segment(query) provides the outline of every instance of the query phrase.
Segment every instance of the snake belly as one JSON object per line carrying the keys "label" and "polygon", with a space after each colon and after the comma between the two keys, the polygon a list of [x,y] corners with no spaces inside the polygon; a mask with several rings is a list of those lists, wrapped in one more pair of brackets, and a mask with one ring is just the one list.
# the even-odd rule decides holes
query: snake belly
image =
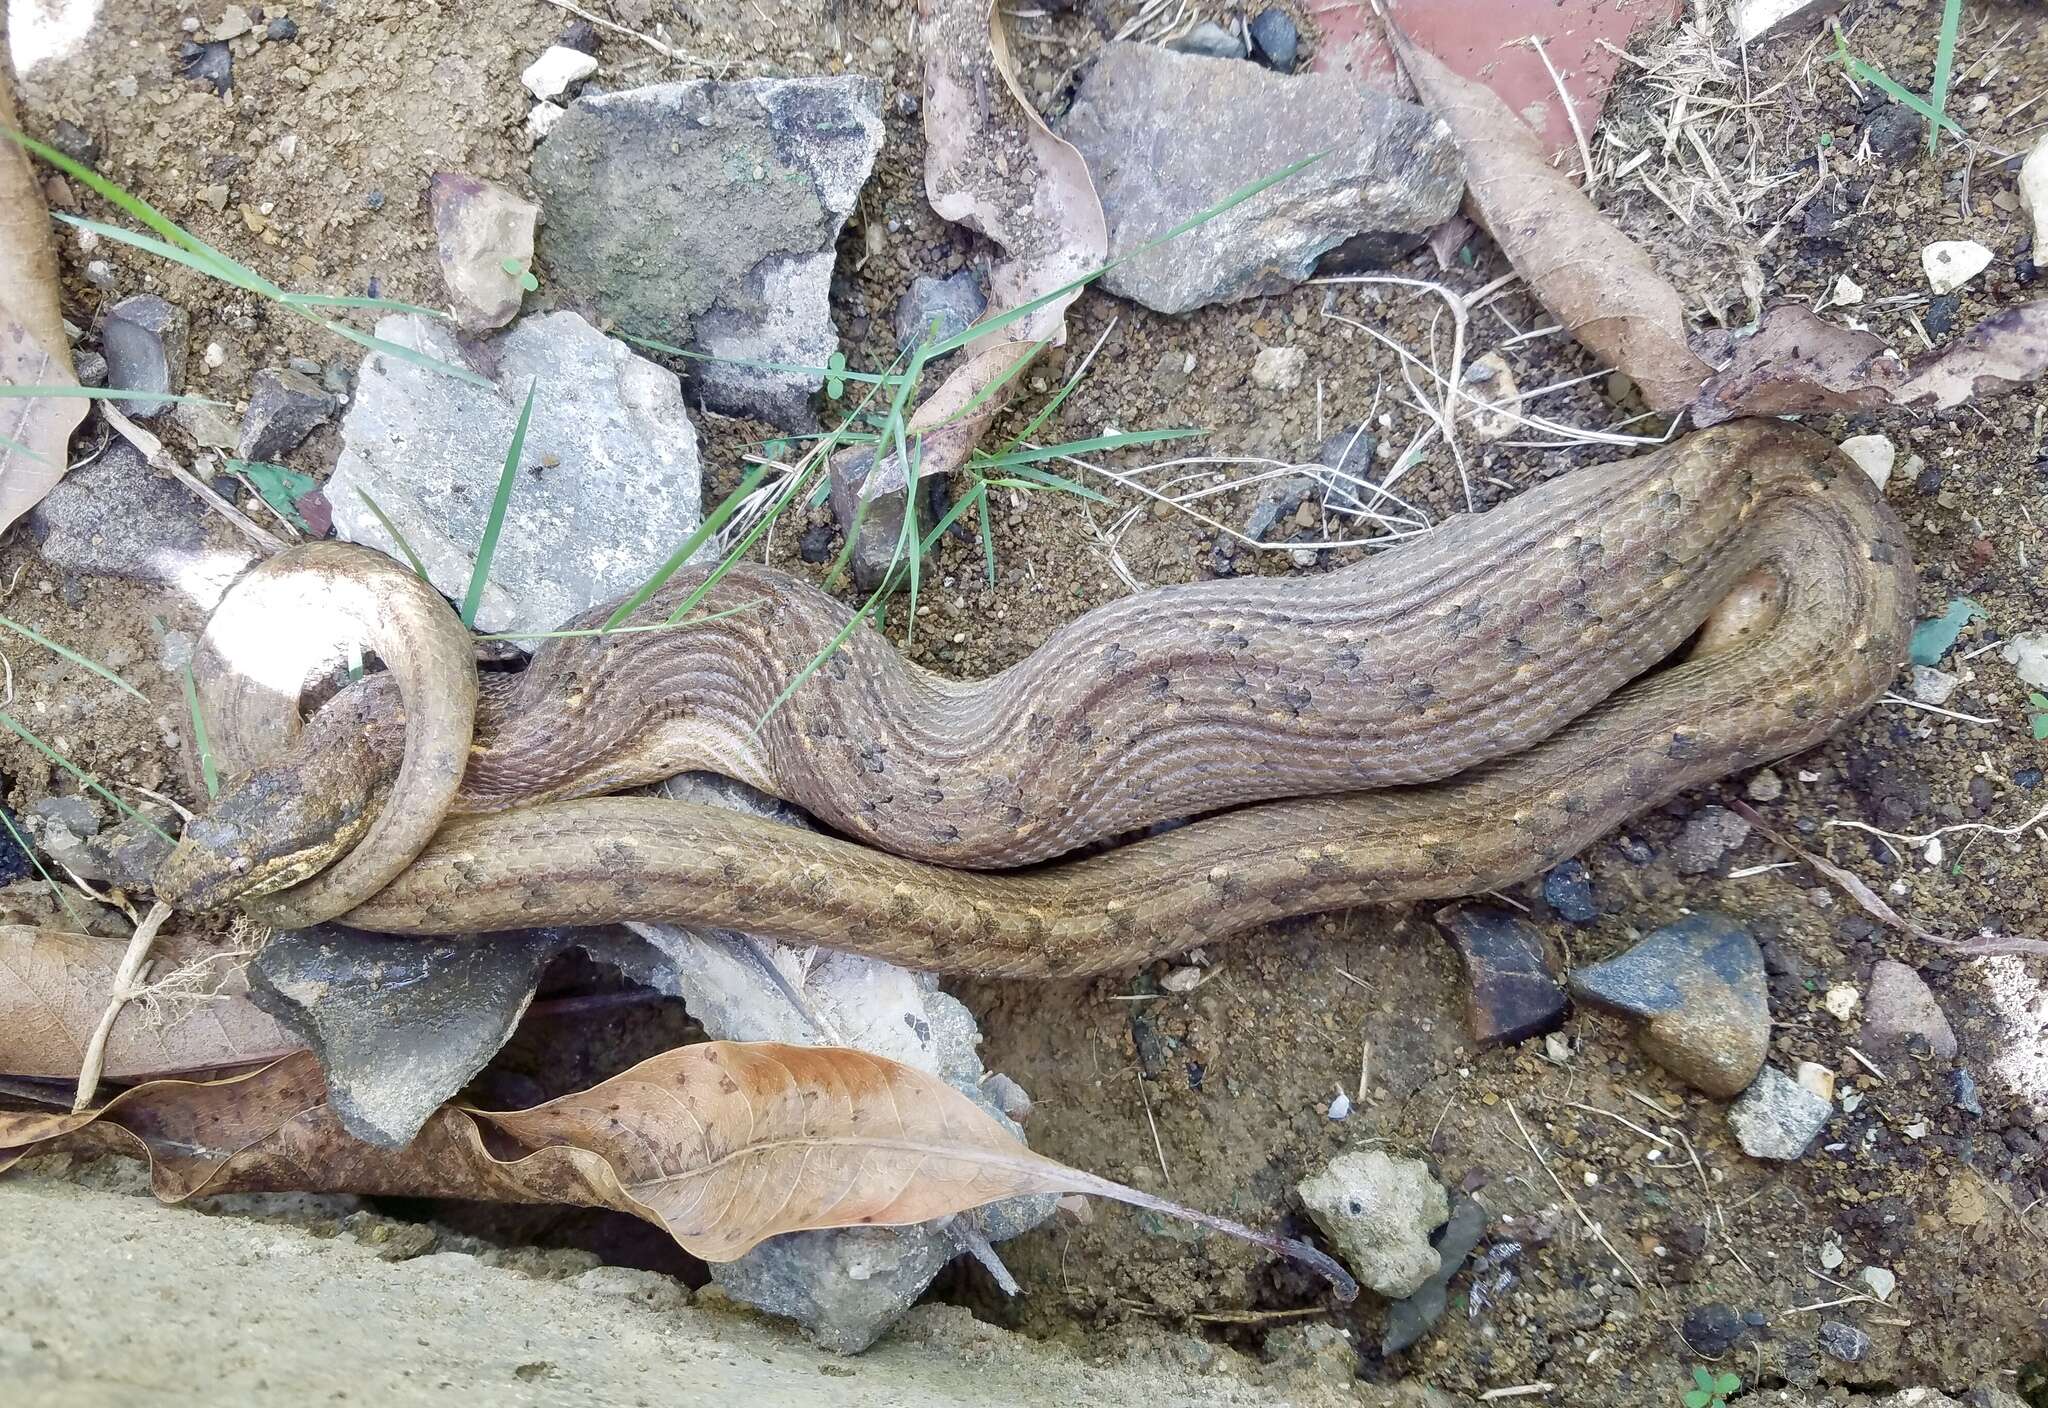
{"label": "snake belly", "polygon": [[[1865,477],[1818,435],[1777,422],[1726,424],[1633,459],[1576,471],[1355,567],[1314,578],[1246,579],[1147,590],[1086,614],[1003,674],[964,684],[921,671],[861,629],[772,715],[775,697],[846,626],[846,608],[786,576],[750,566],[728,573],[702,602],[709,619],[684,631],[548,642],[522,674],[486,686],[458,786],[411,757],[422,735],[438,759],[452,730],[434,711],[441,691],[476,690],[465,635],[444,606],[376,644],[404,694],[406,746],[385,813],[433,814],[432,839],[410,856],[377,855],[366,873],[392,877],[342,893],[323,875],[246,906],[273,924],[340,917],[367,929],[423,934],[634,920],[708,923],[849,949],[939,971],[1016,976],[1090,973],[1181,950],[1280,917],[1358,904],[1476,893],[1530,876],[1684,788],[1812,746],[1870,703],[1892,679],[1904,651],[1914,579],[1901,529]],[[803,834],[710,809],[647,798],[589,796],[693,768],[722,771],[804,806],[848,839]],[[1083,860],[1041,863],[1092,841],[1188,815],[1193,824]],[[1745,625],[1725,618],[1762,580],[1770,607]],[[319,574],[384,572],[361,552]],[[674,581],[648,610],[663,612],[702,576]],[[430,667],[405,651],[438,628]],[[1690,656],[1657,667],[1697,634]]]}

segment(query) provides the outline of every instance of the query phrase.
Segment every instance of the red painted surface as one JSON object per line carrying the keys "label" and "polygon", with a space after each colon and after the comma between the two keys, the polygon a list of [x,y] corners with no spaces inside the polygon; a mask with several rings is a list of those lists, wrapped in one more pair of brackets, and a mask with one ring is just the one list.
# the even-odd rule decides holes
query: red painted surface
{"label": "red painted surface", "polygon": [[[1639,29],[1660,27],[1678,18],[1684,0],[1383,0],[1389,13],[1413,40],[1438,55],[1455,72],[1485,82],[1539,133],[1552,153],[1575,152],[1576,143],[1557,88],[1533,47],[1522,41],[1537,34],[1571,94],[1581,126],[1591,135],[1622,60],[1599,41],[1624,49]],[[1394,62],[1371,5],[1353,0],[1308,0],[1307,13],[1322,35],[1312,67],[1313,71],[1353,74],[1369,86],[1399,92]]]}

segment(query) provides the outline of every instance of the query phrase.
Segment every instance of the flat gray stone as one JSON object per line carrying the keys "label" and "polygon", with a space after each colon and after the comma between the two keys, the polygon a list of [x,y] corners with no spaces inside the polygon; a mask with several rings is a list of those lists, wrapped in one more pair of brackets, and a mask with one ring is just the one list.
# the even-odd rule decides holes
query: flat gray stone
{"label": "flat gray stone", "polygon": [[1753,1158],[1783,1161],[1801,1159],[1833,1111],[1833,1105],[1774,1067],[1767,1066],[1744,1094],[1728,1110],[1729,1123],[1744,1151]]}
{"label": "flat gray stone", "polygon": [[894,318],[899,349],[908,352],[921,342],[939,342],[965,331],[984,315],[988,300],[974,271],[963,269],[947,277],[916,276],[900,301]]}
{"label": "flat gray stone", "polygon": [[1768,1052],[1770,1025],[1767,978],[1760,948],[1745,928],[1726,916],[1702,912],[1659,929],[1613,959],[1577,968],[1570,979],[1573,996],[1604,1010],[1642,1020],[1638,1040],[1647,1056],[1699,1090],[1724,1098],[1740,1093],[1756,1078]]}
{"label": "flat gray stone", "polygon": [[[696,436],[676,377],[591,327],[577,314],[564,312],[525,318],[475,351],[497,381],[495,388],[479,387],[374,351],[363,360],[356,393],[342,424],[343,449],[326,489],[338,535],[404,557],[357,491],[367,491],[419,554],[435,587],[455,600],[463,596],[529,382],[536,393],[524,453],[477,620],[484,631],[551,630],[581,610],[624,594],[646,580],[700,521],[700,471]],[[380,319],[376,335],[459,365],[463,361],[453,333],[439,322],[403,313]]]}
{"label": "flat gray stone", "polygon": [[1333,75],[1282,76],[1251,64],[1125,42],[1108,44],[1085,75],[1060,132],[1085,158],[1105,209],[1111,257],[1122,256],[1259,179],[1322,152],[1322,160],[1156,249],[1112,269],[1101,281],[1106,290],[1166,314],[1283,291],[1311,275],[1320,260],[1341,246],[1349,268],[1393,258],[1455,212],[1463,192],[1461,166],[1447,128],[1424,109]]}
{"label": "flat gray stone", "polygon": [[28,516],[29,527],[48,566],[69,574],[111,577],[184,591],[200,606],[210,609],[235,577],[254,560],[254,554],[237,541],[218,548],[208,543],[204,529],[209,512],[185,486],[151,468],[138,450],[116,437],[98,460],[66,475]]}
{"label": "flat gray stone", "polygon": [[432,940],[386,937],[335,925],[278,934],[260,950],[248,968],[251,1000],[311,1049],[322,1065],[333,1107],[350,1133],[387,1149],[405,1146],[442,1102],[453,1098],[499,1050],[530,1002],[539,974],[548,961],[574,940],[567,930],[529,930]]}
{"label": "flat gray stone", "polygon": [[1739,849],[1748,836],[1750,825],[1743,817],[1724,807],[1709,805],[1699,809],[1691,815],[1673,849],[1674,868],[1682,875],[1703,874],[1715,871],[1729,854]]}
{"label": "flat gray stone", "polygon": [[[545,288],[621,331],[723,358],[823,368],[839,346],[828,302],[836,240],[883,143],[882,85],[873,78],[846,76],[803,79],[700,80],[652,85],[575,101],[533,158],[532,175],[546,214],[538,242]],[[754,416],[798,432],[817,428],[813,399],[823,377],[699,361],[688,368],[693,393],[715,409]]]}
{"label": "flat gray stone", "polygon": [[1887,958],[1876,963],[1864,1003],[1863,1044],[1875,1050],[1912,1054],[1916,1037],[1935,1058],[1945,1062],[1955,1059],[1959,1046],[1953,1028],[1930,989],[1912,967]]}
{"label": "flat gray stone", "polygon": [[[101,326],[101,346],[107,365],[106,384],[113,389],[173,395],[182,393],[187,356],[188,319],[182,310],[157,295],[137,294],[121,300],[107,314]],[[123,413],[136,420],[155,419],[174,404],[167,400],[137,400],[122,402]]]}
{"label": "flat gray stone", "polygon": [[1487,1208],[1475,1200],[1461,1193],[1453,1204],[1450,1217],[1437,1240],[1436,1247],[1440,1262],[1439,1270],[1409,1297],[1390,1303],[1380,1353],[1390,1356],[1404,1351],[1420,1341],[1438,1323],[1447,1307],[1449,1286],[1485,1233],[1488,1220]]}
{"label": "flat gray stone", "polygon": [[319,382],[296,370],[264,369],[255,375],[249,407],[243,421],[237,446],[239,457],[246,461],[272,461],[302,443],[316,428],[331,418],[340,403]]}
{"label": "flat gray stone", "polygon": [[1429,1240],[1432,1231],[1446,1222],[1451,1213],[1446,1192],[1420,1159],[1392,1157],[1379,1149],[1338,1155],[1322,1170],[1299,1184],[1297,1190],[1310,1215],[1363,1285],[1393,1300],[1412,1295],[1441,1270],[1441,1258]]}
{"label": "flat gray stone", "polygon": [[1240,36],[1212,21],[1203,21],[1188,33],[1168,42],[1166,47],[1178,52],[1225,60],[1244,60],[1247,56],[1246,44]]}

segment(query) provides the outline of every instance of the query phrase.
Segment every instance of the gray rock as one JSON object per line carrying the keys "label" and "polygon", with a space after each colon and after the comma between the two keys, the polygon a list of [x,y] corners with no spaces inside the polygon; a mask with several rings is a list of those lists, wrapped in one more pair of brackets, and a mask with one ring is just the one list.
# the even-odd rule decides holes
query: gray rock
{"label": "gray rock", "polygon": [[1744,1094],[1729,1109],[1728,1120],[1744,1151],[1753,1158],[1788,1161],[1801,1158],[1832,1112],[1834,1106],[1774,1067],[1767,1066]]}
{"label": "gray rock", "polygon": [[89,838],[98,834],[102,824],[102,818],[96,805],[84,795],[71,794],[40,797],[30,803],[25,809],[29,817],[62,825],[78,838]]}
{"label": "gray rock", "polygon": [[1569,923],[1582,926],[1594,923],[1599,918],[1599,910],[1594,898],[1589,875],[1583,862],[1576,859],[1567,859],[1547,873],[1543,885],[1544,899],[1559,918]]}
{"label": "gray rock", "polygon": [[1391,1299],[1405,1298],[1417,1291],[1441,1269],[1441,1259],[1428,1237],[1451,1216],[1447,1195],[1423,1161],[1372,1150],[1341,1154],[1315,1175],[1299,1184],[1297,1190],[1307,1210],[1363,1285]]}
{"label": "gray rock", "polygon": [[1736,1095],[1755,1079],[1768,1051],[1770,1027],[1767,979],[1761,950],[1745,928],[1726,916],[1702,912],[1657,930],[1619,956],[1575,970],[1570,983],[1573,996],[1605,1010],[1643,1020],[1638,1039],[1647,1056],[1696,1088],[1721,1098]]}
{"label": "gray rock", "polygon": [[1413,1295],[1390,1304],[1380,1352],[1389,1356],[1414,1346],[1440,1320],[1446,1308],[1449,1285],[1485,1233],[1488,1217],[1486,1207],[1462,1193],[1453,1202],[1450,1215],[1435,1243],[1440,1267]]}
{"label": "gray rock", "polygon": [[1872,1347],[1872,1341],[1865,1332],[1844,1322],[1828,1320],[1822,1322],[1819,1328],[1819,1342],[1821,1349],[1831,1357],[1843,1363],[1857,1363],[1867,1357]]}
{"label": "gray rock", "polygon": [[268,21],[265,34],[269,40],[275,42],[288,42],[296,39],[300,31],[295,21],[290,16],[279,16]]}
{"label": "gray rock", "polygon": [[1302,506],[1315,495],[1318,487],[1316,481],[1305,476],[1289,476],[1271,481],[1262,489],[1246,521],[1244,534],[1255,541],[1270,541],[1278,528],[1283,537],[1287,529],[1282,525],[1289,524]]}
{"label": "gray rock", "polygon": [[1276,8],[1267,8],[1251,19],[1248,28],[1253,48],[1260,62],[1270,69],[1283,74],[1293,72],[1298,54],[1299,34],[1295,21],[1286,11]]}
{"label": "gray rock", "polygon": [[248,967],[251,999],[312,1050],[321,1063],[335,1110],[350,1133],[380,1147],[397,1148],[408,1144],[434,1110],[457,1093],[498,1052],[530,1001],[542,967],[573,940],[567,930],[531,930],[438,940],[394,939],[333,925],[279,934],[262,948]]}
{"label": "gray rock", "polygon": [[1710,805],[1699,809],[1689,817],[1679,838],[1672,849],[1674,867],[1681,875],[1704,874],[1715,870],[1727,854],[1739,848],[1749,833],[1749,823],[1727,808]]}
{"label": "gray rock", "polygon": [[127,816],[112,827],[81,843],[81,853],[90,869],[79,869],[80,876],[90,879],[101,879],[130,891],[146,890],[159,864],[167,857],[175,843],[165,837],[177,835],[181,823],[167,808],[146,801],[137,808],[137,815]]}
{"label": "gray rock", "polygon": [[1263,193],[1109,272],[1102,282],[1109,291],[1166,314],[1283,291],[1309,276],[1325,253],[1365,236],[1394,251],[1410,247],[1456,210],[1464,186],[1449,130],[1424,110],[1334,75],[1278,76],[1258,67],[1133,43],[1112,43],[1088,71],[1060,131],[1086,159],[1106,212],[1111,256],[1121,256],[1258,180],[1320,152],[1324,158]]}
{"label": "gray rock", "polygon": [[[532,175],[548,217],[540,235],[540,254],[554,292],[624,331],[722,358],[823,368],[839,345],[827,305],[836,239],[883,142],[882,85],[873,78],[846,76],[809,79],[703,80],[655,85],[575,101],[533,159]],[[689,368],[693,391],[715,409],[757,416],[788,429],[808,432],[817,425],[812,399],[823,377],[698,361]]]}
{"label": "gray rock", "polygon": [[1474,1040],[1483,1046],[1516,1042],[1557,1030],[1563,1024],[1566,1007],[1565,993],[1548,965],[1542,934],[1516,914],[1501,907],[1469,904],[1441,909],[1435,917],[1451,938],[1461,957],[1467,978],[1466,1025]]}
{"label": "gray rock", "polygon": [[943,279],[922,275],[915,278],[897,306],[895,325],[899,349],[907,352],[920,342],[945,340],[969,329],[986,312],[987,300],[977,276],[965,268]]}
{"label": "gray rock", "polygon": [[[339,536],[402,555],[357,492],[366,490],[419,553],[436,588],[458,600],[465,589],[528,384],[536,393],[524,456],[477,621],[485,631],[551,630],[579,611],[622,594],[644,581],[700,522],[700,473],[696,437],[676,378],[570,312],[525,318],[487,344],[496,387],[478,387],[385,354],[369,353],[342,428],[343,449],[326,489]],[[408,314],[380,319],[376,335],[453,363],[462,361],[453,333],[444,325]]]}
{"label": "gray rock", "polygon": [[188,41],[180,45],[178,67],[181,78],[210,85],[218,95],[224,96],[232,86],[232,53],[228,42],[218,41],[201,44]]}
{"label": "gray rock", "polygon": [[[632,978],[679,996],[712,1039],[855,1046],[938,1075],[1022,1134],[1015,1122],[1030,1110],[1029,1096],[1008,1077],[986,1075],[977,1051],[980,1035],[971,1014],[930,976],[873,959],[769,941],[738,933],[633,924],[642,949],[601,954]],[[738,1299],[797,1321],[818,1344],[849,1354],[867,1347],[917,1300],[942,1268],[963,1250],[993,1259],[987,1245],[1019,1235],[1052,1214],[1052,1198],[1011,1199],[946,1220],[900,1228],[833,1229],[776,1236],[733,1262],[711,1264],[713,1279]],[[673,799],[721,806],[792,826],[810,825],[800,810],[723,777],[695,772],[668,780],[658,791]]]}
{"label": "gray rock", "polygon": [[429,203],[436,233],[438,259],[456,324],[472,336],[502,327],[518,314],[525,292],[521,279],[533,265],[538,207],[505,188],[459,172],[438,172],[429,186]]}
{"label": "gray rock", "polygon": [[205,448],[236,452],[241,436],[239,428],[219,406],[198,402],[179,402],[172,407],[171,421],[189,437],[195,445]]}
{"label": "gray rock", "polygon": [[109,368],[105,357],[97,352],[80,351],[74,353],[74,371],[80,386],[97,388],[106,386]]}
{"label": "gray rock", "polygon": [[[138,294],[121,300],[108,312],[101,328],[101,346],[108,365],[107,382],[112,389],[171,395],[182,394],[187,356],[188,319],[182,310],[156,295]],[[132,419],[147,420],[160,415],[173,404],[167,400],[131,400],[122,404],[122,411]]]}
{"label": "gray rock", "polygon": [[1875,963],[1865,1001],[1861,1043],[1874,1050],[1909,1054],[1918,1041],[1940,1061],[1952,1061],[1959,1052],[1955,1032],[1931,991],[1912,967],[1886,958]]}
{"label": "gray rock", "polygon": [[79,163],[90,168],[97,168],[102,152],[102,147],[89,131],[66,119],[59,118],[53,126],[50,137],[50,145]]}
{"label": "gray rock", "polygon": [[250,404],[243,421],[238,444],[239,458],[250,461],[271,461],[304,441],[317,427],[331,418],[339,404],[318,382],[295,370],[259,370],[254,379]]}
{"label": "gray rock", "polygon": [[1242,60],[1248,57],[1245,42],[1239,35],[1211,21],[1203,21],[1187,34],[1170,41],[1166,47],[1175,51],[1204,57],[1229,60]]}
{"label": "gray rock", "polygon": [[234,578],[255,558],[237,538],[218,548],[208,543],[204,530],[209,511],[180,483],[151,469],[140,453],[125,441],[116,439],[98,460],[66,475],[30,514],[28,522],[47,565],[67,574],[106,576],[185,591],[201,608],[211,609]]}
{"label": "gray rock", "polygon": [[1975,1076],[1965,1067],[1958,1067],[1950,1072],[1949,1088],[1953,1105],[1964,1113],[1973,1117],[1982,1117],[1984,1113]]}

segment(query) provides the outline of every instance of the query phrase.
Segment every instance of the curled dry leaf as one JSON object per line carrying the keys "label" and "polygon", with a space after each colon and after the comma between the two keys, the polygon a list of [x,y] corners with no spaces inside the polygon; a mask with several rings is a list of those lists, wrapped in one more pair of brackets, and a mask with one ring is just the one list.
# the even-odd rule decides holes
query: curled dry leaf
{"label": "curled dry leaf", "polygon": [[932,1074],[849,1048],[713,1042],[671,1050],[585,1091],[525,1110],[500,1114],[444,1105],[410,1145],[393,1151],[353,1140],[328,1105],[317,1062],[300,1052],[249,1076],[216,1083],[158,1082],[125,1092],[95,1114],[0,1114],[0,1169],[37,1149],[82,1147],[146,1156],[158,1195],[168,1201],[225,1191],[335,1191],[601,1206],[627,1212],[663,1228],[687,1251],[708,1261],[734,1260],[767,1237],[812,1228],[919,1223],[1017,1195],[1073,1192],[1113,1198],[1236,1236],[1317,1270],[1348,1301],[1357,1287],[1334,1261],[1312,1248],[1153,1197],[1036,1155],[966,1097]]}
{"label": "curled dry leaf", "polygon": [[[109,1080],[130,1081],[183,1072],[209,1071],[270,1061],[302,1045],[249,1000],[235,957],[187,938],[159,940],[155,974],[178,974],[178,991],[166,1013],[140,1001],[124,1005],[106,1045],[103,1073]],[[108,1002],[126,943],[26,925],[0,925],[0,1073],[22,1077],[71,1080],[77,1078],[84,1052]]]}
{"label": "curled dry leaf", "polygon": [[[24,148],[0,137],[0,385],[77,387],[63,327],[55,252],[41,191]],[[39,502],[66,470],[69,436],[88,412],[89,402],[82,398],[0,397],[0,530]],[[18,130],[4,20],[0,20],[0,126]]]}
{"label": "curled dry leaf", "polygon": [[1404,70],[1424,104],[1449,125],[1463,161],[1467,183],[1466,213],[1492,237],[1544,306],[1591,352],[1634,380],[1653,409],[1673,412],[1690,404],[1713,369],[1689,349],[1683,300],[1641,249],[1610,223],[1564,173],[1550,166],[1537,136],[1488,88],[1456,73],[1390,23],[1388,34]]}
{"label": "curled dry leaf", "polygon": [[1730,363],[1703,389],[1692,410],[1695,423],[1705,427],[1737,416],[1866,411],[1892,406],[1939,411],[2005,393],[2039,379],[2048,369],[2048,300],[2006,309],[1977,323],[1943,348],[1909,366],[1891,354],[1874,334],[1837,325],[1794,303],[1771,308],[1754,334],[1736,345]]}
{"label": "curled dry leaf", "polygon": [[[1078,152],[1048,129],[1016,84],[1001,14],[988,0],[920,0],[920,41],[924,54],[927,195],[937,214],[983,234],[1004,252],[991,271],[991,317],[1047,297],[1100,268],[1107,258],[1106,222],[1085,163]],[[966,357],[912,415],[907,430],[922,437],[921,451],[913,451],[921,475],[949,473],[963,465],[1017,380],[1003,377],[1042,343],[1064,342],[1066,310],[1078,294],[1077,289],[968,344]],[[869,497],[903,489],[904,469],[892,453],[866,474],[859,493]],[[858,473],[862,451],[847,451],[836,462],[835,483]],[[851,522],[849,507],[837,505],[842,522]]]}

